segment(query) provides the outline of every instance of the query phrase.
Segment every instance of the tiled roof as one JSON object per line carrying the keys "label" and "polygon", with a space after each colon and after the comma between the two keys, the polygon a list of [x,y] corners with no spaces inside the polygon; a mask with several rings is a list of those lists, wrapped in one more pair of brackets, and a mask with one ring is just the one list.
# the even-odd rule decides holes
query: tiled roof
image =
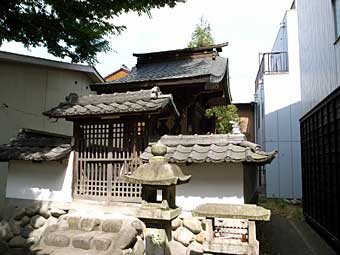
{"label": "tiled roof", "polygon": [[12,139],[9,144],[0,145],[0,161],[4,162],[12,160],[18,160],[41,161],[48,161],[59,160],[64,158],[68,156],[71,151],[71,137],[54,134],[38,131],[26,129],[22,129],[18,134],[16,138]]}
{"label": "tiled roof", "polygon": [[132,92],[117,93],[111,94],[91,95],[79,97],[75,94],[71,94],[66,98],[66,102],[60,103],[59,106],[55,107],[50,110],[43,113],[45,115],[55,118],[70,117],[92,115],[115,114],[142,112],[153,112],[161,109],[170,104],[178,115],[178,112],[174,103],[171,95],[163,95],[157,86],[153,88],[148,90],[143,90]]}
{"label": "tiled roof", "polygon": [[[179,163],[197,163],[210,162],[214,163],[227,162],[245,162],[259,164],[263,164],[270,163],[275,157],[277,155],[277,151],[267,152],[262,151],[259,145],[246,141],[244,135],[224,134],[214,134],[212,135],[180,135],[176,136],[164,135],[160,140],[163,144],[167,146],[167,151],[166,158],[168,158],[170,162]],[[149,145],[140,157],[144,160],[148,160],[151,156],[151,145]]]}
{"label": "tiled roof", "polygon": [[[121,79],[108,82],[104,83],[97,84],[101,86],[107,84],[119,84],[139,82],[158,81],[162,81],[171,79],[190,78],[208,76],[211,83],[217,83],[221,81],[227,71],[228,59],[218,56],[213,57],[207,56],[208,57],[196,58],[190,58],[175,60],[171,60],[153,63],[145,64],[138,66],[133,67],[130,73],[126,76]],[[95,88],[96,84],[95,83],[92,88]]]}

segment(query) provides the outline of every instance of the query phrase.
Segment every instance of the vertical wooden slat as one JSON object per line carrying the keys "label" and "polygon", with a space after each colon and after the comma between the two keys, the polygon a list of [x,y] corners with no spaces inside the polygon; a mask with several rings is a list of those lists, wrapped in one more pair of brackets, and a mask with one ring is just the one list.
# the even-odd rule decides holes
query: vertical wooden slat
{"label": "vertical wooden slat", "polygon": [[74,125],[74,135],[73,133],[74,141],[74,153],[73,168],[73,172],[72,189],[72,193],[74,198],[77,194],[78,187],[78,183],[77,183],[79,178],[78,173],[79,163],[78,165],[79,149],[79,136],[80,132],[79,123],[75,122]]}
{"label": "vertical wooden slat", "polygon": [[[112,192],[112,175],[113,170],[112,163],[108,163],[107,170],[107,190],[108,198],[109,202],[111,200]],[[112,122],[109,126],[109,131],[108,129],[109,134],[108,136],[109,140],[108,147],[109,152],[108,153],[108,159],[111,160],[113,159],[113,126]]]}

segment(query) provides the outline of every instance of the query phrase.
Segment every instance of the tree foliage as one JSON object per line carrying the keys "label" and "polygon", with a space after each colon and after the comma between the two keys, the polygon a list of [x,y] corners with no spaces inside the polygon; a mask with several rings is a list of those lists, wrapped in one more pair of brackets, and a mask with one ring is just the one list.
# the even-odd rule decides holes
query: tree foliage
{"label": "tree foliage", "polygon": [[206,46],[209,45],[214,44],[214,40],[211,33],[211,28],[209,23],[205,20],[203,16],[200,18],[200,22],[197,24],[195,29],[192,35],[191,41],[188,43],[188,47],[190,48]]}
{"label": "tree foliage", "polygon": [[236,106],[232,104],[225,106],[215,106],[211,108],[206,110],[205,115],[208,117],[215,117],[216,119],[216,129],[217,133],[223,134],[232,132],[233,126],[233,122],[235,122],[239,124],[240,120],[239,116],[237,112],[238,110]]}
{"label": "tree foliage", "polygon": [[151,8],[159,8],[167,6],[173,7],[179,2],[183,2],[183,0],[3,0],[0,6],[0,45],[5,41],[15,41],[23,43],[25,47],[45,46],[48,50],[48,52],[58,57],[70,57],[73,62],[87,62],[91,64],[97,62],[96,56],[98,52],[107,52],[111,47],[106,37],[112,34],[120,34],[125,28],[125,26],[113,24],[113,19],[123,13],[134,11],[138,12],[139,14],[146,13],[150,14]]}

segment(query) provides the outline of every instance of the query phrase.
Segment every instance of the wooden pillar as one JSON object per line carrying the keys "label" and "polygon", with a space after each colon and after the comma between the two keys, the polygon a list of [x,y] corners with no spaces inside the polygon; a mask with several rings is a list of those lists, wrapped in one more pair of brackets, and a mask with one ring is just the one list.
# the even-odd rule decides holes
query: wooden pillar
{"label": "wooden pillar", "polygon": [[78,166],[79,152],[79,145],[80,135],[84,135],[82,134],[80,134],[80,125],[78,122],[74,122],[73,125],[73,148],[74,154],[73,163],[73,167],[72,186],[72,196],[74,199],[77,194],[77,188],[79,176],[78,177],[78,172],[79,164]]}

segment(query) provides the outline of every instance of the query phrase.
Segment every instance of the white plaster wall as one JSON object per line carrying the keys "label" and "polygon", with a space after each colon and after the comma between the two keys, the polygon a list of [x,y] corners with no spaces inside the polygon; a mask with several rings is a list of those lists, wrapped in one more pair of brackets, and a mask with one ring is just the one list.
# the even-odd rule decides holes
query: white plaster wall
{"label": "white plaster wall", "polygon": [[267,151],[278,150],[280,155],[270,164],[266,166],[266,172],[267,196],[272,197],[302,198],[301,169],[300,135],[299,120],[301,116],[301,104],[299,48],[298,35],[298,23],[296,9],[287,11],[284,19],[285,27],[280,29],[279,34],[285,36],[281,39],[287,43],[281,42],[278,36],[273,47],[273,51],[283,51],[288,50],[289,68],[289,73],[269,74],[265,74],[263,80],[264,96],[263,98],[265,107],[264,124],[264,129],[262,129],[262,144]]}
{"label": "white plaster wall", "polygon": [[66,160],[63,162],[51,162],[33,163],[29,161],[10,161],[8,173],[6,193],[6,198],[26,199],[42,201],[67,202],[72,202],[72,191],[73,151],[70,155],[68,162]]}
{"label": "white plaster wall", "polygon": [[334,44],[336,38],[334,16],[331,0],[324,1],[316,0],[297,0],[296,3],[298,12],[299,32],[300,61],[302,100],[302,115],[306,113],[319,103],[325,97],[340,85],[340,42]]}
{"label": "white plaster wall", "polygon": [[191,174],[192,176],[190,183],[177,186],[177,192],[176,201],[177,205],[182,207],[184,211],[190,211],[200,204],[207,203],[244,204],[243,167],[241,163],[203,163],[201,164],[195,163],[188,166],[184,164],[179,164],[185,175]]}

